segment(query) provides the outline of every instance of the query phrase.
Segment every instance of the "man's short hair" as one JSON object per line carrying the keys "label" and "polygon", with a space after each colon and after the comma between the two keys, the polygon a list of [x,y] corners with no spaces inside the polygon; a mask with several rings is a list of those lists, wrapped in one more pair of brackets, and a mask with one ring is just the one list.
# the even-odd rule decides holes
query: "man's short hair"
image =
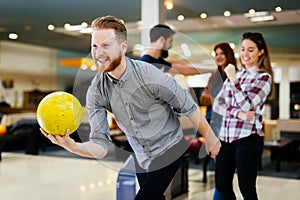
{"label": "man's short hair", "polygon": [[152,29],[151,27],[150,34],[150,42],[153,42],[157,41],[159,37],[163,36],[165,39],[169,37],[174,34],[175,34],[175,31],[170,28],[169,26],[162,24],[157,24],[159,25],[155,25]]}
{"label": "man's short hair", "polygon": [[121,41],[127,40],[127,30],[122,20],[117,18],[113,16],[107,15],[107,16],[96,18],[97,19],[93,20],[92,25],[91,25],[93,29],[112,29],[114,30],[116,35],[120,42]]}

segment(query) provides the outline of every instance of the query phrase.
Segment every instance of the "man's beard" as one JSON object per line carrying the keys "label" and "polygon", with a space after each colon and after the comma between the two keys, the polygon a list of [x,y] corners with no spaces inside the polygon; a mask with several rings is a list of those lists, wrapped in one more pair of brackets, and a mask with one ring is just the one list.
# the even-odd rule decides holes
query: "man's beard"
{"label": "man's beard", "polygon": [[162,49],[161,52],[161,57],[163,58],[167,58],[169,56],[168,51],[169,50],[166,50]]}
{"label": "man's beard", "polygon": [[104,70],[104,73],[110,72],[115,70],[120,64],[122,59],[122,56],[120,52],[119,55],[119,56],[112,61]]}

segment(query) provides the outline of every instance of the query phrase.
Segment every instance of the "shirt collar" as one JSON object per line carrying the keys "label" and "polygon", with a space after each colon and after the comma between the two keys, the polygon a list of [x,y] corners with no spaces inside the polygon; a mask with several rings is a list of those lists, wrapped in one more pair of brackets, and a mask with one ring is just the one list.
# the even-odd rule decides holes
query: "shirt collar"
{"label": "shirt collar", "polygon": [[256,66],[254,66],[248,69],[245,69],[245,73],[246,72],[250,74],[254,74],[258,71]]}
{"label": "shirt collar", "polygon": [[119,81],[122,82],[124,82],[128,79],[130,71],[131,71],[133,67],[131,62],[129,58],[127,56],[126,58],[126,67],[125,71],[123,75]]}

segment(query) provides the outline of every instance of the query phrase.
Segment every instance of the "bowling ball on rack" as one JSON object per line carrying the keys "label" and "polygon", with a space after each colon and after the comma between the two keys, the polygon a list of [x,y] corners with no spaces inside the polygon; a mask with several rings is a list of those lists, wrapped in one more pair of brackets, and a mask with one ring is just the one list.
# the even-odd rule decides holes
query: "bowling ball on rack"
{"label": "bowling ball on rack", "polygon": [[67,129],[70,129],[71,134],[76,131],[79,126],[81,122],[82,118],[83,109],[79,101],[76,97],[69,93],[61,91],[56,91],[58,92],[53,92],[44,97],[40,102],[37,108],[37,119],[38,123],[43,130],[50,134],[65,135]]}

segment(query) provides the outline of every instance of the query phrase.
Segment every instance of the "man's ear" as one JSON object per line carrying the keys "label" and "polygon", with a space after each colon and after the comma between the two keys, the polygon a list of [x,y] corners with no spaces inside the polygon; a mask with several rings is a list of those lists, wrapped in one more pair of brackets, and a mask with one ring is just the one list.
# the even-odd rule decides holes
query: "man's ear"
{"label": "man's ear", "polygon": [[161,36],[157,39],[162,43],[166,42],[165,41],[165,38],[162,36]]}
{"label": "man's ear", "polygon": [[165,42],[165,38],[162,36],[160,36],[157,41],[159,45],[159,47],[161,50],[164,46]]}
{"label": "man's ear", "polygon": [[121,48],[123,53],[125,54],[127,51],[128,46],[128,42],[127,41],[123,41],[121,44]]}

